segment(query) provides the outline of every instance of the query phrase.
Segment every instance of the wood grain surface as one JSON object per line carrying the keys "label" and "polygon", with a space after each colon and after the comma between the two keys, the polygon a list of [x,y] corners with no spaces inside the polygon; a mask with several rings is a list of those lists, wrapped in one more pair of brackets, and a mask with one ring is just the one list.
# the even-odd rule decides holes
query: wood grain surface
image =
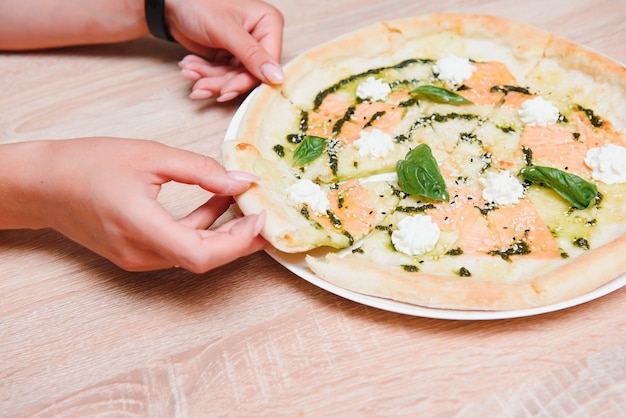
{"label": "wood grain surface", "polygon": [[[257,253],[200,276],[176,269],[142,274],[125,272],[53,231],[0,231],[0,417],[84,417],[88,416],[157,417],[342,417],[346,416],[507,417],[626,417],[626,288],[574,308],[531,317],[491,321],[448,321],[401,315],[353,303],[316,287],[286,270],[265,253]],[[217,158],[226,129],[241,100],[228,104],[187,100],[190,84],[179,76],[176,63],[186,54],[179,46],[147,38],[128,43],[31,53],[0,54],[0,142],[103,135],[152,139]],[[284,62],[320,43],[379,20],[441,11],[496,14],[537,26],[626,62],[626,0],[437,0],[273,0],[286,16]],[[176,216],[182,216],[209,198],[200,188],[169,184],[159,199]]]}

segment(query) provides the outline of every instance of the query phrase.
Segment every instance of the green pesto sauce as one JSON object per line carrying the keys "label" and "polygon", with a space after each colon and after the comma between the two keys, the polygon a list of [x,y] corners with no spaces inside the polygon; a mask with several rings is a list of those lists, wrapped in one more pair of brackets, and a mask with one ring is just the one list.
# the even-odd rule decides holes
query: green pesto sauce
{"label": "green pesto sauce", "polygon": [[465,267],[461,267],[458,272],[458,275],[461,277],[471,277],[472,275],[470,271],[466,268]]}
{"label": "green pesto sauce", "polygon": [[306,206],[302,206],[300,210],[300,214],[306,219],[314,225],[316,229],[322,230],[326,229],[318,222],[312,218],[307,207]]}
{"label": "green pesto sauce", "polygon": [[481,148],[484,148],[484,144],[483,144],[482,140],[480,140],[476,134],[471,132],[461,132],[459,135],[459,142],[474,143],[478,144]]}
{"label": "green pesto sauce", "polygon": [[601,118],[597,117],[593,111],[593,110],[579,106],[578,104],[577,109],[583,112],[587,117],[591,123],[593,127],[599,128],[603,126],[603,122]]}
{"label": "green pesto sauce", "polygon": [[274,152],[281,158],[285,156],[285,151],[283,146],[279,144],[278,144],[273,147]]}
{"label": "green pesto sauce", "polygon": [[313,110],[317,110],[327,96],[337,91],[358,80],[366,78],[366,77],[376,75],[389,70],[401,69],[414,64],[432,64],[434,60],[428,59],[409,59],[391,66],[381,67],[368,70],[364,72],[350,76],[341,80],[320,92],[315,96]]}
{"label": "green pesto sauce", "polygon": [[578,237],[573,240],[573,244],[578,247],[584,250],[588,250],[591,248],[587,239],[582,237]]}
{"label": "green pesto sauce", "polygon": [[365,123],[364,128],[371,127],[375,121],[382,117],[387,112],[385,111],[377,111],[379,112],[375,112],[370,119],[370,120]]}
{"label": "green pesto sauce", "polygon": [[353,245],[355,241],[354,238],[348,231],[344,230],[343,229],[342,234],[348,238],[348,242],[349,246]]}
{"label": "green pesto sauce", "polygon": [[496,126],[499,130],[506,134],[512,134],[516,132],[516,130],[514,127],[510,126]]}
{"label": "green pesto sauce", "polygon": [[329,165],[331,169],[331,172],[336,176],[338,172],[338,158],[336,152],[334,152],[328,151],[329,157]]}
{"label": "green pesto sauce", "polygon": [[395,142],[400,144],[406,142],[410,140],[407,135],[401,134],[399,135],[397,135],[394,139]]}
{"label": "green pesto sauce", "polygon": [[345,201],[345,197],[342,195],[338,195],[337,200],[337,205],[340,209],[344,207]]}
{"label": "green pesto sauce", "polygon": [[422,213],[426,211],[428,209],[432,209],[436,207],[432,204],[423,204],[425,205],[415,206],[398,206],[395,210],[399,212],[406,213]]}
{"label": "green pesto sauce", "polygon": [[446,254],[446,255],[453,256],[458,256],[463,254],[463,250],[459,247],[455,248],[453,248],[447,251]]}
{"label": "green pesto sauce", "polygon": [[343,126],[347,121],[349,121],[353,114],[354,114],[355,108],[354,106],[350,106],[342,117],[338,120],[337,120],[332,129],[332,135],[335,136],[339,134],[340,133]]}
{"label": "green pesto sauce", "polygon": [[509,248],[502,250],[493,250],[488,252],[489,256],[490,255],[500,256],[504,260],[511,263],[511,256],[516,255],[526,255],[531,253],[530,246],[523,240],[517,240]]}
{"label": "green pesto sauce", "polygon": [[531,149],[525,146],[522,146],[521,149],[523,154],[524,162],[526,166],[532,166],[533,154]]}
{"label": "green pesto sauce", "polygon": [[507,85],[497,85],[490,88],[490,92],[494,93],[499,92],[505,94],[505,95],[511,92],[515,92],[520,93],[526,95],[532,95],[532,94],[528,88],[520,87],[521,86]]}
{"label": "green pesto sauce", "polygon": [[392,225],[376,225],[375,228],[376,230],[385,231],[390,235],[393,233]]}
{"label": "green pesto sauce", "polygon": [[[314,224],[316,228],[322,230],[326,230],[320,223],[316,221],[312,218],[308,209],[305,205],[300,210],[300,214],[306,219]],[[338,230],[342,228],[341,220],[330,210],[326,212],[332,223]],[[347,231],[341,230],[342,235],[344,235],[348,240],[349,246],[354,244],[355,241],[353,236]]]}
{"label": "green pesto sauce", "polygon": [[485,216],[491,211],[496,210],[499,208],[492,202],[488,202],[482,207],[475,206],[480,212],[483,216]]}
{"label": "green pesto sauce", "polygon": [[329,218],[331,222],[331,223],[335,228],[340,229],[342,228],[342,222],[340,218],[336,216],[336,214],[330,210],[327,210],[327,215]]}
{"label": "green pesto sauce", "polygon": [[457,119],[468,121],[474,120],[485,121],[480,115],[463,113],[452,112],[448,114],[440,114],[436,113],[431,115],[426,118],[433,122],[437,122],[439,123],[446,122]]}

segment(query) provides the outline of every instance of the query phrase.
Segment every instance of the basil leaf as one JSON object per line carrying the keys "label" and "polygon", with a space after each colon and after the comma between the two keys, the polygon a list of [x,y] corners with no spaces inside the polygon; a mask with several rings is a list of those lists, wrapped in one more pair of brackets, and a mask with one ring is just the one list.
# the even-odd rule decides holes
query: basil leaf
{"label": "basil leaf", "polygon": [[399,160],[396,164],[396,172],[398,176],[398,183],[402,191],[409,194],[425,197],[437,201],[449,201],[449,194],[444,180],[440,172],[438,164],[432,154],[430,147],[425,144],[420,144],[415,148],[408,152],[404,160]]}
{"label": "basil leaf", "polygon": [[463,104],[471,104],[473,103],[460,95],[451,91],[438,87],[431,85],[423,85],[412,90],[412,93],[425,98],[429,100],[437,103],[452,104],[458,105]]}
{"label": "basil leaf", "polygon": [[293,156],[295,165],[303,165],[315,160],[321,155],[324,150],[327,140],[323,138],[316,136],[307,135],[298,146],[294,152]]}
{"label": "basil leaf", "polygon": [[520,173],[524,179],[533,183],[538,183],[549,187],[575,207],[579,209],[584,209],[590,206],[597,196],[598,192],[597,187],[593,184],[576,175],[551,167],[537,166],[530,166],[522,169]]}

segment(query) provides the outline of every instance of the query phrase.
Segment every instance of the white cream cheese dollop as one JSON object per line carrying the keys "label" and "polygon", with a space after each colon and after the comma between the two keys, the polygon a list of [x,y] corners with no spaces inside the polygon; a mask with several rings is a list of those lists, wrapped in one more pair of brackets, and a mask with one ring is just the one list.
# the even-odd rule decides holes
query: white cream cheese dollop
{"label": "white cream cheese dollop", "polygon": [[483,199],[488,202],[492,202],[498,205],[510,205],[519,203],[519,199],[524,196],[524,186],[512,175],[506,171],[502,171],[498,173],[489,172],[486,177],[480,178],[479,182],[483,189],[482,194]]}
{"label": "white cream cheese dollop", "polygon": [[358,156],[363,158],[364,157],[381,158],[387,156],[390,151],[394,149],[393,139],[391,136],[378,129],[373,129],[369,131],[362,130],[358,139],[353,142],[353,144],[358,150]]}
{"label": "white cream cheese dollop", "polygon": [[438,59],[433,66],[433,71],[439,79],[453,85],[457,85],[462,84],[463,81],[471,77],[476,68],[472,65],[470,60],[466,58],[463,58],[452,55],[448,55],[448,56]]}
{"label": "white cream cheese dollop", "polygon": [[320,186],[312,181],[307,179],[301,179],[286,189],[287,195],[289,199],[298,204],[307,204],[315,213],[324,215],[330,208],[330,203],[326,193],[322,190]]}
{"label": "white cream cheese dollop", "polygon": [[524,100],[518,113],[523,123],[527,125],[534,125],[545,126],[553,124],[557,122],[560,115],[559,110],[551,102],[546,100],[539,96],[536,97],[525,101]]}
{"label": "white cream cheese dollop", "polygon": [[389,84],[383,81],[372,76],[369,76],[362,82],[357,86],[356,94],[358,98],[364,100],[368,99],[374,101],[385,100],[391,91]]}
{"label": "white cream cheese dollop", "polygon": [[392,242],[396,250],[411,256],[418,255],[422,255],[432,250],[438,242],[440,235],[440,229],[438,225],[432,221],[431,217],[427,215],[414,215],[402,219],[397,224],[397,229],[393,231],[391,236]]}
{"label": "white cream cheese dollop", "polygon": [[614,184],[626,182],[626,148],[609,143],[600,147],[589,149],[584,160],[585,164],[592,170],[592,178],[607,184]]}

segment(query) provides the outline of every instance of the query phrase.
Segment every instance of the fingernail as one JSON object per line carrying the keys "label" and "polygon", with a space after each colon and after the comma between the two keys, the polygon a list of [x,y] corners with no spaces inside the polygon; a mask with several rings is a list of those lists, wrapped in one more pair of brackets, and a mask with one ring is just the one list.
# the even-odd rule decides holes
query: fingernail
{"label": "fingernail", "polygon": [[225,102],[233,99],[239,95],[239,93],[235,92],[225,92],[227,93],[222,93],[216,100],[219,102]]}
{"label": "fingernail", "polygon": [[189,61],[189,55],[187,55],[184,57],[178,62],[178,66],[182,67],[183,66]]}
{"label": "fingernail", "polygon": [[186,69],[181,69],[180,73],[183,78],[192,81],[196,81],[202,77],[200,74],[195,71]]}
{"label": "fingernail", "polygon": [[230,177],[238,181],[242,181],[250,183],[255,182],[260,180],[261,179],[257,176],[251,173],[246,172],[242,171],[235,170],[231,171],[228,171],[227,174]]}
{"label": "fingernail", "polygon": [[255,224],[254,231],[254,236],[259,235],[265,223],[266,219],[266,212],[267,211],[263,210],[258,214]]}
{"label": "fingernail", "polygon": [[281,67],[271,63],[266,63],[261,66],[261,72],[268,81],[273,84],[278,84],[282,83],[284,79],[284,75]]}
{"label": "fingernail", "polygon": [[189,94],[189,98],[192,99],[206,99],[210,98],[214,96],[213,92],[207,90],[203,90],[197,89],[199,90],[194,90]]}

